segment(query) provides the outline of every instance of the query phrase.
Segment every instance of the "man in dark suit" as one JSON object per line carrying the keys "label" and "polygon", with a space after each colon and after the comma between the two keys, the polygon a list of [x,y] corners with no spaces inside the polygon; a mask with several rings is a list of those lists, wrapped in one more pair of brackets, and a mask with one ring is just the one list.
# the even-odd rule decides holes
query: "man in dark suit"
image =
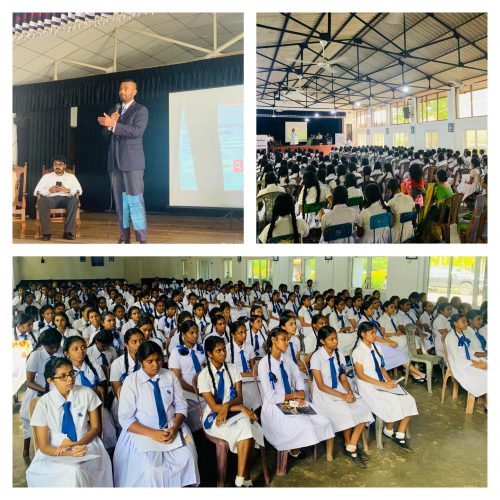
{"label": "man in dark suit", "polygon": [[143,193],[144,189],[143,175],[145,167],[145,161],[142,138],[148,122],[148,109],[134,100],[137,93],[137,84],[132,80],[128,79],[121,82],[119,90],[120,106],[98,118],[99,124],[103,126],[103,135],[109,139],[107,166],[111,181],[120,228],[120,238],[118,243],[130,243],[130,218],[134,227],[136,239],[141,243],[147,243],[147,224]]}

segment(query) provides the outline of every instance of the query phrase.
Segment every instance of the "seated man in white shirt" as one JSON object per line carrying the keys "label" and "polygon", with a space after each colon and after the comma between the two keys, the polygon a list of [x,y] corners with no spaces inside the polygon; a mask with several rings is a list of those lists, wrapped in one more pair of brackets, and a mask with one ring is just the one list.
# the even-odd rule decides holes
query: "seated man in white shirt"
{"label": "seated man in white shirt", "polygon": [[39,182],[34,191],[34,196],[40,196],[38,204],[41,226],[42,240],[47,241],[51,239],[50,216],[50,209],[61,208],[66,208],[63,239],[72,240],[76,239],[75,233],[76,217],[78,205],[77,193],[81,195],[82,191],[81,185],[73,174],[65,172],[66,162],[65,158],[61,156],[56,156],[53,161],[53,165],[54,171],[44,175]]}

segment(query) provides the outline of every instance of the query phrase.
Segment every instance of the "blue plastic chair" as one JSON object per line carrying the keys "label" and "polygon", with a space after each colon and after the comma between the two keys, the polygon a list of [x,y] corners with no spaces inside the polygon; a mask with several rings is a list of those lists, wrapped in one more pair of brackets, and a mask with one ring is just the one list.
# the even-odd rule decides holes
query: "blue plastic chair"
{"label": "blue plastic chair", "polygon": [[344,224],[339,224],[326,227],[323,233],[323,238],[325,242],[329,242],[347,238],[352,238],[352,223],[342,223]]}
{"label": "blue plastic chair", "polygon": [[[411,222],[414,228],[416,226],[416,222],[418,214],[416,211],[411,211],[409,212],[404,212],[400,214],[399,223],[400,221],[401,226],[401,230],[399,242],[403,244],[402,237],[404,228],[404,224],[407,223]],[[412,237],[407,240],[404,241],[406,242],[410,242],[414,240],[414,237]]]}
{"label": "blue plastic chair", "polygon": [[390,232],[389,237],[389,242],[392,242],[392,235],[391,231],[392,223],[392,213],[388,212],[383,213],[371,216],[370,221],[370,229],[373,230],[373,243],[377,242],[376,241],[376,229],[380,229],[388,227]]}

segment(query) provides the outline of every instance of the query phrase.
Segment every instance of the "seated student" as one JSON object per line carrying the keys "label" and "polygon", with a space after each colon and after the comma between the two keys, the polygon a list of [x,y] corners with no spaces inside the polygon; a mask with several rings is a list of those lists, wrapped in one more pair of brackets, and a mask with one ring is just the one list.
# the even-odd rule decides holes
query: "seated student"
{"label": "seated student", "polygon": [[311,171],[305,171],[303,179],[303,186],[298,198],[298,208],[299,214],[302,214],[302,218],[312,223],[313,219],[309,214],[304,214],[304,206],[307,204],[311,204],[323,202],[326,203],[327,207],[331,207],[333,199],[329,188],[326,186],[321,187],[316,174]]}
{"label": "seated student", "polygon": [[39,314],[41,319],[39,321],[35,321],[33,325],[33,333],[38,340],[41,333],[45,330],[49,328],[55,328],[53,321],[55,313],[53,307],[50,305],[45,305],[40,308]]}
{"label": "seated student", "polygon": [[482,242],[487,242],[487,223],[485,223],[482,234],[477,234],[479,227],[479,220],[482,214],[487,208],[487,174],[481,180],[482,193],[477,195],[475,202],[473,211],[470,217],[464,216],[464,218],[469,220],[468,224],[465,226],[464,237],[465,242],[473,243],[477,241]]}
{"label": "seated student", "polygon": [[[153,311],[154,318],[154,326],[155,330],[159,330],[158,326],[159,326],[160,321],[164,319],[166,315],[166,301],[162,298],[157,298],[154,302],[154,313]],[[155,290],[154,294],[158,294],[158,290]],[[164,333],[160,330],[162,334]]]}
{"label": "seated student", "polygon": [[[26,473],[28,487],[113,487],[111,461],[99,437],[101,426],[99,408],[101,402],[93,391],[85,387],[75,385],[75,372],[70,361],[62,357],[54,357],[47,362],[44,369],[44,375],[47,382],[46,393],[37,403],[30,421],[37,437],[38,449]],[[45,457],[84,457],[88,455],[95,455],[93,459],[77,463],[49,461]],[[48,389],[49,384],[53,390]]]}
{"label": "seated student", "polygon": [[483,330],[483,314],[480,310],[472,309],[467,312],[466,316],[468,321],[468,326],[465,332],[465,334],[470,341],[469,350],[476,358],[480,358],[487,357],[488,346],[487,343],[487,332]]}
{"label": "seated student", "polygon": [[[122,430],[116,446],[113,458],[115,486],[120,487],[179,487],[199,484],[196,450],[191,433],[184,421],[187,411],[187,404],[183,396],[180,382],[172,371],[163,368],[164,359],[161,347],[155,342],[145,341],[136,352],[136,359],[142,368],[129,375],[125,380],[121,389],[118,413]],[[165,451],[152,451],[156,444],[173,444],[180,436],[179,447]],[[142,451],[141,446],[148,447],[149,443],[151,451]]]}
{"label": "seated student", "polygon": [[[343,186],[337,186],[333,192],[333,206],[331,210],[325,209],[321,209],[318,215],[321,222],[322,234],[320,243],[324,242],[323,235],[327,227],[342,224],[350,223],[352,226],[352,234],[354,231],[355,224],[357,220],[357,211],[353,208],[347,206],[348,193],[346,188]],[[352,243],[355,241],[351,233],[348,237],[332,241],[328,243]]]}
{"label": "seated student", "polygon": [[101,328],[100,332],[107,332],[111,336],[112,342],[112,346],[118,355],[121,355],[123,347],[121,332],[120,330],[116,328],[116,322],[117,320],[115,314],[111,312],[105,312],[101,317]]}
{"label": "seated student", "polygon": [[72,328],[76,330],[81,334],[86,327],[90,326],[90,322],[88,320],[88,312],[94,308],[92,306],[88,304],[84,304],[81,308],[81,316],[80,318],[75,320],[72,324]]}
{"label": "seated student", "polygon": [[357,325],[358,325],[363,315],[361,309],[361,305],[362,307],[364,301],[362,295],[358,295],[354,294],[354,298],[352,300],[352,307],[347,310],[347,318],[353,329],[357,329]]}
{"label": "seated student", "polygon": [[303,237],[307,237],[309,233],[309,227],[307,223],[304,219],[296,217],[295,213],[293,197],[285,192],[284,194],[278,195],[274,203],[272,216],[270,224],[266,225],[259,236],[260,243],[267,243],[270,238],[284,235],[293,234],[294,243],[301,243]]}
{"label": "seated student", "polygon": [[139,320],[141,316],[141,312],[139,307],[135,306],[131,306],[127,312],[127,320],[122,327],[121,334],[122,338],[128,329],[136,327]]}
{"label": "seated student", "polygon": [[82,332],[81,336],[85,341],[87,345],[92,341],[94,336],[100,331],[101,324],[101,320],[99,312],[95,309],[88,310],[88,318],[89,326],[85,327]]}
{"label": "seated student", "polygon": [[377,182],[381,185],[382,185],[384,181],[390,179],[394,179],[394,175],[392,165],[390,162],[387,162],[383,164],[383,173],[377,178]]}
{"label": "seated student", "polygon": [[81,336],[77,330],[68,327],[69,325],[69,320],[67,315],[63,312],[59,312],[54,315],[54,323],[56,328],[62,335],[65,338],[75,335]]}
{"label": "seated student", "polygon": [[[197,381],[198,391],[203,397],[207,404],[204,410],[202,419],[205,432],[228,442],[229,450],[238,455],[237,472],[235,483],[236,487],[247,486],[252,486],[249,470],[250,453],[255,445],[264,446],[263,434],[260,425],[256,422],[257,418],[254,412],[243,404],[243,394],[241,376],[235,366],[226,362],[226,346],[224,341],[216,336],[210,336],[205,339],[205,348],[207,364],[200,374]],[[237,413],[242,413],[241,418],[233,420]]]}
{"label": "seated student", "polygon": [[174,329],[171,333],[170,341],[168,347],[168,353],[172,352],[179,343],[180,334],[179,329],[180,325],[185,321],[189,320],[193,320],[193,317],[191,313],[187,311],[183,311],[178,314],[177,321],[178,327]]}
{"label": "seated student", "polygon": [[188,406],[186,418],[186,423],[193,433],[201,428],[199,417],[199,413],[196,395],[193,386],[193,379],[196,374],[200,373],[205,363],[205,353],[201,343],[199,341],[199,329],[196,323],[192,320],[185,320],[179,327],[179,342],[171,352],[168,362],[169,369],[177,376],[183,390],[183,397],[186,399]]}
{"label": "seated student", "polygon": [[113,334],[108,330],[100,330],[94,337],[87,349],[87,355],[90,361],[94,365],[99,365],[108,376],[109,379],[109,370],[113,362],[118,357],[116,349],[113,346]]}
{"label": "seated student", "polygon": [[451,330],[449,319],[452,315],[452,308],[451,304],[447,302],[445,297],[445,302],[442,302],[436,309],[436,317],[433,321],[432,326],[432,332],[434,340],[435,354],[439,356],[444,357],[443,343],[446,336]]}
{"label": "seated student", "polygon": [[337,333],[338,347],[343,356],[349,356],[357,337],[355,329],[349,321],[347,315],[345,308],[345,301],[340,295],[334,298],[334,308],[329,317],[329,324]]}
{"label": "seated student", "polygon": [[28,357],[26,363],[26,392],[23,398],[20,409],[20,415],[23,428],[24,443],[23,456],[29,457],[31,432],[29,410],[30,402],[38,396],[44,393],[46,388],[44,373],[45,366],[48,361],[55,356],[62,356],[61,344],[62,336],[60,332],[54,328],[50,328],[43,331]]}
{"label": "seated student", "polygon": [[357,235],[360,239],[360,243],[388,243],[391,232],[389,227],[374,229],[370,229],[370,220],[372,216],[387,213],[391,214],[392,212],[390,207],[383,201],[379,186],[375,183],[371,183],[366,185],[364,192],[366,208],[362,209],[358,217],[357,228]]}
{"label": "seated student", "polygon": [[[343,432],[346,453],[358,467],[366,467],[364,462],[369,458],[362,448],[358,448],[359,440],[365,427],[374,421],[373,416],[363,400],[355,397],[347,379],[345,371],[345,358],[339,351],[337,333],[331,326],[324,326],[318,330],[318,345],[310,360],[310,364],[313,376],[313,402],[320,415],[328,418],[335,432]],[[333,441],[327,441],[327,460],[333,460]]]}
{"label": "seated student", "polygon": [[34,347],[37,343],[37,341],[33,333],[33,321],[32,317],[28,314],[21,312],[16,317],[15,326],[13,331],[14,341],[26,340],[30,342],[30,351],[32,351]]}
{"label": "seated student", "polygon": [[[251,346],[255,354],[255,356],[259,358],[265,355],[265,347],[267,339],[267,335],[265,326],[263,326],[263,320],[262,316],[256,315],[251,315],[248,326],[248,333],[246,342]],[[255,314],[256,310],[253,311]]]}
{"label": "seated student", "polygon": [[271,329],[277,326],[279,323],[280,318],[284,311],[284,307],[280,296],[280,292],[275,290],[271,295],[271,300],[267,306],[268,315],[269,321],[269,328]]}
{"label": "seated student", "polygon": [[401,214],[415,211],[415,203],[412,197],[401,192],[400,183],[395,179],[390,179],[387,184],[387,190],[391,193],[391,197],[387,203],[391,207],[394,218],[394,224],[392,228],[393,241],[398,242],[404,242],[413,237],[414,235],[414,229],[411,221],[403,223],[400,222],[400,218]]}
{"label": "seated student", "polygon": [[297,319],[299,320],[300,328],[304,336],[304,349],[306,353],[310,353],[314,350],[316,343],[316,339],[312,327],[312,320],[313,312],[311,304],[312,302],[312,296],[305,294],[303,294],[301,298],[301,307],[298,314]]}
{"label": "seated student", "polygon": [[294,458],[304,458],[300,449],[332,438],[335,433],[328,419],[318,414],[314,415],[285,415],[277,405],[289,401],[295,401],[299,404],[304,404],[305,396],[303,377],[296,364],[285,354],[289,347],[289,339],[287,334],[278,327],[270,331],[267,342],[267,356],[260,361],[258,367],[259,380],[262,387],[263,403],[261,417],[265,438],[279,451],[289,450],[289,455]]}
{"label": "seated student", "polygon": [[471,340],[464,334],[467,327],[467,319],[465,315],[455,314],[450,318],[450,322],[452,330],[446,335],[445,341],[448,357],[448,361],[454,377],[464,389],[472,394],[476,397],[482,396],[487,394],[487,363],[485,358],[479,358],[470,350]]}
{"label": "seated student", "polygon": [[418,322],[423,330],[424,334],[426,337],[426,350],[428,345],[430,350],[432,348],[435,346],[433,345],[434,341],[432,335],[432,317],[434,310],[434,305],[432,302],[425,300],[422,304],[422,312],[418,318]]}
{"label": "seated student", "polygon": [[287,301],[286,301],[284,309],[287,310],[292,311],[297,317],[300,306],[299,300],[298,302],[297,298],[297,294],[293,291],[289,293]]}
{"label": "seated student", "polygon": [[171,335],[170,334],[177,326],[177,309],[175,301],[170,299],[165,302],[165,315],[159,319],[158,324],[156,328],[167,338]]}
{"label": "seated student", "polygon": [[266,194],[273,192],[285,192],[285,190],[282,186],[278,186],[278,181],[275,174],[272,172],[270,172],[265,174],[265,185],[266,187],[260,190],[257,195],[257,198]]}
{"label": "seated student", "polygon": [[[345,182],[344,184],[347,189],[348,199],[357,198],[363,197],[363,190],[357,187],[358,179],[354,173],[350,173],[345,176]],[[354,207],[359,213],[359,207]]]}
{"label": "seated student", "polygon": [[165,338],[160,332],[156,332],[154,328],[154,318],[143,313],[137,323],[137,327],[144,333],[145,341],[150,340],[157,343],[163,350],[165,343]]}
{"label": "seated student", "polygon": [[215,335],[220,337],[227,343],[230,339],[229,328],[226,317],[218,312],[218,308],[213,308],[211,318],[211,323],[206,330],[206,333],[203,339],[203,341],[210,336]]}
{"label": "seated student", "polygon": [[401,184],[401,189],[402,193],[408,195],[412,197],[416,205],[423,207],[424,204],[423,200],[423,196],[425,193],[425,186],[424,182],[422,166],[418,163],[414,163],[410,165],[409,172],[409,176],[404,179]]}
{"label": "seated student", "polygon": [[463,193],[463,200],[464,200],[481,190],[480,181],[480,177],[481,173],[480,162],[478,158],[471,158],[471,166],[473,167],[468,173],[468,178],[462,180],[456,189],[456,193]]}
{"label": "seated student", "polygon": [[[377,334],[376,329],[372,324],[363,321],[358,328],[358,339],[353,350],[352,355],[360,395],[371,411],[385,422],[383,433],[386,437],[391,438],[393,444],[406,451],[412,451],[406,440],[406,432],[412,416],[418,414],[415,399],[391,379],[387,372],[384,357],[379,351],[376,345]],[[398,431],[394,432],[394,425],[395,421],[399,421]]]}

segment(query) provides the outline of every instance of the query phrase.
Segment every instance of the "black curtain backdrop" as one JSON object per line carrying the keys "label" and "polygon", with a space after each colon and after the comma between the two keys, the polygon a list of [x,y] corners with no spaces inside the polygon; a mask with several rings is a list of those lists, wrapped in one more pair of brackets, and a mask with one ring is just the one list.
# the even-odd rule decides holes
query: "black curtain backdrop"
{"label": "black curtain backdrop", "polygon": [[[18,145],[18,164],[28,163],[28,194],[32,193],[41,175],[42,164],[51,165],[52,157],[59,153],[67,155],[70,131],[70,107],[78,107],[78,124],[76,132],[76,172],[83,189],[82,206],[86,211],[106,211],[110,205],[110,185],[106,167],[106,144],[101,135],[97,117],[111,108],[118,102],[118,89],[120,81],[126,78],[133,78],[138,84],[137,101],[149,109],[149,121],[144,137],[144,148],[146,157],[145,188],[146,210],[151,211],[168,211],[168,93],[174,92],[243,84],[243,56],[239,55],[168,66],[45,83],[16,86],[13,90],[13,110],[16,114]],[[35,198],[28,195],[28,212],[34,217]]]}
{"label": "black curtain backdrop", "polygon": [[[263,135],[268,134],[272,136],[277,140],[281,141],[282,144],[285,145],[285,121],[304,121],[299,118],[264,117],[257,117],[257,135]],[[307,124],[307,132],[308,136],[314,133],[320,132],[324,135],[327,132],[331,134],[334,141],[335,133],[342,133],[342,118],[311,118]]]}

